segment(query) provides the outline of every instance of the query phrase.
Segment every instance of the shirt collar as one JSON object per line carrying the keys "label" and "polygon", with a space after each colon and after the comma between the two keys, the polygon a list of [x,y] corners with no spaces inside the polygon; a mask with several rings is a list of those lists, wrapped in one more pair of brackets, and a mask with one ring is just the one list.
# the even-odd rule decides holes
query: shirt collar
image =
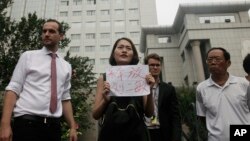
{"label": "shirt collar", "polygon": [[[48,55],[54,52],[51,51],[49,50],[44,46],[42,49],[42,52],[47,55]],[[55,53],[58,58],[59,56],[58,55],[58,51],[56,52],[53,53]]]}
{"label": "shirt collar", "polygon": [[[228,79],[225,84],[228,84],[226,83],[230,84],[237,83],[237,79],[236,81],[235,77],[233,77],[229,72],[229,76]],[[212,79],[210,74],[210,76],[208,80],[208,86],[217,85],[219,84],[216,84]]]}

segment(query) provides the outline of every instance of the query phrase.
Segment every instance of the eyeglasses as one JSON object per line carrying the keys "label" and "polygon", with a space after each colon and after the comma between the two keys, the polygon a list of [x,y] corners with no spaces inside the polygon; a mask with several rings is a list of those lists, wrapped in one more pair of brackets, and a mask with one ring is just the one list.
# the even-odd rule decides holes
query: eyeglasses
{"label": "eyeglasses", "polygon": [[219,58],[207,58],[206,62],[207,60],[207,63],[212,63],[214,60],[215,63],[219,63],[223,61],[225,59]]}
{"label": "eyeglasses", "polygon": [[150,67],[160,67],[160,64],[149,64]]}

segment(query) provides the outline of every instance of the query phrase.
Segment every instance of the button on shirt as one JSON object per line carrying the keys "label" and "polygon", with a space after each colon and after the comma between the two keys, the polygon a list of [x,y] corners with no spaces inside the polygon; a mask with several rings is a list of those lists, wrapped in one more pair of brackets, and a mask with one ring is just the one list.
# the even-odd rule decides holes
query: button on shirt
{"label": "button on shirt", "polygon": [[229,129],[231,124],[250,124],[250,113],[247,104],[247,89],[250,83],[245,79],[241,77],[237,77],[235,76],[229,75],[227,82],[222,86],[217,85],[210,77],[208,80],[204,81],[197,86],[197,92],[196,103],[197,115],[200,116],[206,117],[206,121],[208,132],[209,130],[208,137],[208,141],[229,141]]}
{"label": "button on shirt", "polygon": [[9,84],[6,88],[6,90],[10,90],[15,92],[18,96],[16,104],[14,108],[14,117],[20,116],[26,114],[36,115],[40,116],[59,117],[62,115],[62,103],[59,101],[71,99],[69,92],[71,86],[70,82],[71,76],[71,68],[70,64],[57,54],[56,62],[57,72],[57,100],[58,100],[56,112],[52,114],[49,109],[50,104],[51,90],[51,56],[48,54],[52,53],[44,46],[41,50],[25,51],[21,56],[19,60],[13,73],[12,79]]}

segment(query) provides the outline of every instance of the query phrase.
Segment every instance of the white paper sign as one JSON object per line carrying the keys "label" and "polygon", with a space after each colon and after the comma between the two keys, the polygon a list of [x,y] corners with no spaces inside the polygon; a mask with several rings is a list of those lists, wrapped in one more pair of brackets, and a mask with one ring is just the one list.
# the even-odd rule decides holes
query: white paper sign
{"label": "white paper sign", "polygon": [[129,65],[125,66],[113,66],[107,69],[106,70],[106,79],[108,83],[109,81],[111,93],[109,94],[112,96],[139,96],[148,95],[150,92],[150,86],[147,84],[146,79],[145,80],[147,74],[149,74],[149,72],[148,65]]}

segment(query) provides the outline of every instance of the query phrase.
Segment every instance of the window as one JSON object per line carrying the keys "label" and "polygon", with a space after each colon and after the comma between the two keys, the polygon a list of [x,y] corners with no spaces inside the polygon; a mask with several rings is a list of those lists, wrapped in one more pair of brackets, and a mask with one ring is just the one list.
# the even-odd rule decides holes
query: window
{"label": "window", "polygon": [[115,9],[115,14],[119,16],[120,15],[124,15],[124,10],[122,9]]}
{"label": "window", "polygon": [[204,23],[210,23],[210,20],[206,19]]}
{"label": "window", "polygon": [[71,52],[79,52],[80,47],[78,46],[71,46],[69,50]]}
{"label": "window", "polygon": [[132,16],[134,14],[138,14],[138,9],[136,8],[131,8],[130,10],[129,8],[129,12]]}
{"label": "window", "polygon": [[100,36],[100,38],[105,39],[110,38],[110,33],[101,33]]}
{"label": "window", "polygon": [[81,16],[82,15],[82,11],[73,11],[73,14],[71,15],[76,16]]}
{"label": "window", "polygon": [[110,1],[108,0],[100,0],[102,4],[103,3],[108,3]]}
{"label": "window", "polygon": [[100,23],[100,27],[110,27],[110,22],[108,21],[101,21]]}
{"label": "window", "polygon": [[133,37],[139,37],[140,35],[140,33],[138,32],[130,32],[130,36]]}
{"label": "window", "polygon": [[87,4],[90,5],[94,5],[95,4],[95,0],[87,0]]}
{"label": "window", "polygon": [[115,23],[114,23],[116,27],[120,27],[125,25],[124,21],[115,21]]}
{"label": "window", "polygon": [[60,16],[63,17],[67,17],[68,16],[68,12],[66,11],[62,11],[61,13],[60,11]]}
{"label": "window", "polygon": [[101,51],[110,51],[110,45],[101,45],[100,48]]}
{"label": "window", "polygon": [[61,6],[68,6],[69,4],[69,0],[61,0],[61,4],[60,2]]}
{"label": "window", "polygon": [[81,27],[81,22],[73,22],[71,25],[72,28],[75,28],[80,29]]}
{"label": "window", "polygon": [[159,37],[158,39],[158,43],[170,43],[171,41],[171,37],[169,36],[165,36],[163,37]]}
{"label": "window", "polygon": [[86,35],[86,39],[95,39],[95,33],[87,33]]}
{"label": "window", "polygon": [[62,53],[65,52],[65,48],[58,48],[58,52]]}
{"label": "window", "polygon": [[123,32],[116,32],[115,35],[116,38],[121,38],[125,36],[125,33]]}
{"label": "window", "polygon": [[95,10],[88,10],[87,12],[87,16],[94,16],[95,14]]}
{"label": "window", "polygon": [[129,21],[131,26],[138,26],[139,25],[139,21],[137,20],[131,20]]}
{"label": "window", "polygon": [[209,17],[199,17],[200,24],[201,23],[206,23],[204,24],[209,23],[226,23],[224,22],[228,23],[231,22],[235,22],[235,17],[233,16],[213,16]]}
{"label": "window", "polygon": [[232,21],[229,19],[225,19],[225,20],[226,23],[230,23]]}
{"label": "window", "polygon": [[80,40],[81,36],[80,34],[71,34],[71,39],[74,40]]}
{"label": "window", "polygon": [[105,65],[107,65],[109,63],[109,59],[107,58],[100,58],[100,64]]}
{"label": "window", "polygon": [[110,11],[108,10],[101,10],[101,15],[110,15]]}
{"label": "window", "polygon": [[95,51],[95,47],[93,46],[85,46],[85,51],[88,52],[94,52]]}
{"label": "window", "polygon": [[87,30],[89,28],[95,28],[96,24],[95,22],[86,22],[86,26]]}
{"label": "window", "polygon": [[95,59],[88,59],[90,60],[86,63],[89,65],[95,65]]}
{"label": "window", "polygon": [[82,5],[82,0],[73,0],[73,5]]}

